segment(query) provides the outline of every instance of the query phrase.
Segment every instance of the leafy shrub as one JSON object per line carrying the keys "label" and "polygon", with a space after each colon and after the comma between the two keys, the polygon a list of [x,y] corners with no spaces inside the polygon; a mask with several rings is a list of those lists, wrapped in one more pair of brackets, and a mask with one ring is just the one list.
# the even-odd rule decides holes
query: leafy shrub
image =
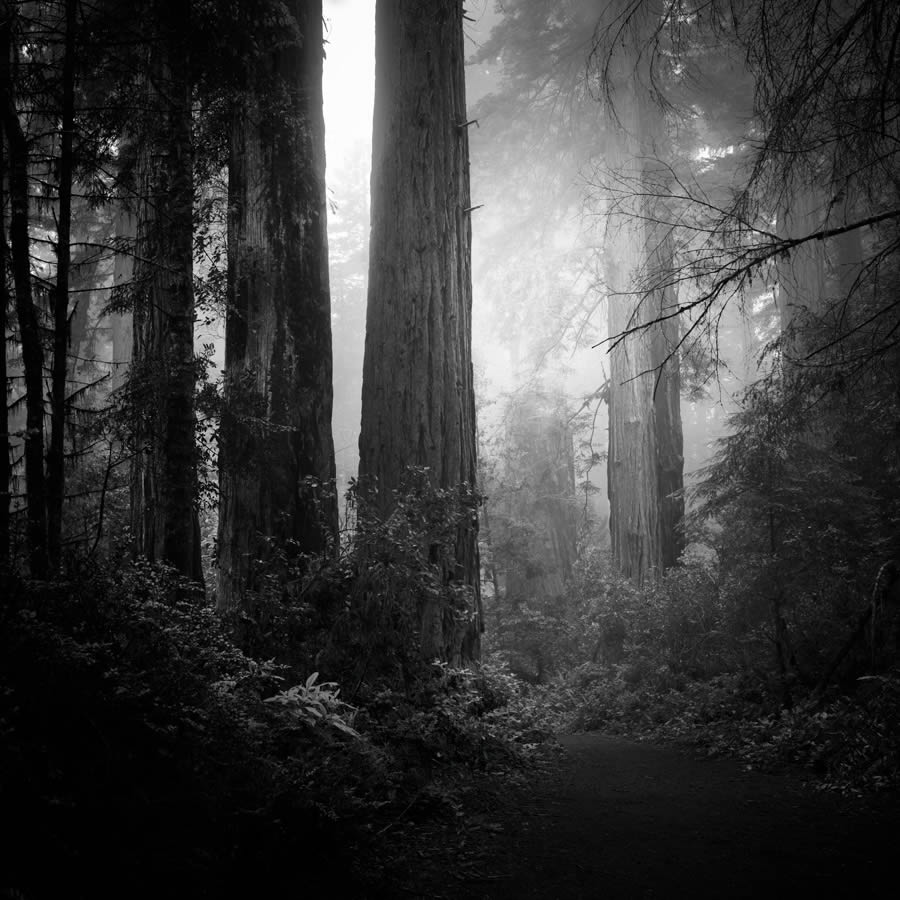
{"label": "leafy shrub", "polygon": [[[395,491],[390,513],[382,517],[363,501],[358,514],[356,530],[345,545],[331,575],[323,572],[322,579],[330,581],[332,594],[339,595],[319,659],[327,676],[349,686],[352,700],[364,685],[409,686],[426,675],[429,661],[422,658],[420,635],[422,610],[429,606],[440,609],[444,634],[451,645],[457,646],[471,623],[474,605],[471,588],[449,575],[457,569],[456,556],[460,533],[472,525],[480,498],[467,484],[445,489],[434,486],[427,469],[410,467],[400,487]],[[360,502],[359,488],[353,485],[349,494],[352,503]],[[453,646],[448,646],[448,655],[453,655]]]}
{"label": "leafy shrub", "polygon": [[[93,572],[79,581],[34,584],[7,580],[0,617],[0,803],[17,828],[9,852],[5,881],[30,896],[59,896],[49,870],[66,879],[67,897],[120,895],[122,876],[141,872],[141,882],[130,882],[129,896],[155,895],[167,883],[185,891],[195,883],[214,893],[238,885],[273,886],[295,880],[297,865],[307,868],[308,884],[318,880],[350,885],[350,866],[338,859],[353,840],[353,831],[392,787],[392,771],[382,752],[349,734],[346,713],[329,686],[308,682],[304,701],[265,702],[281,692],[285,670],[272,662],[251,660],[238,649],[209,607],[182,599],[177,582],[167,571],[140,564]],[[314,709],[318,703],[326,710],[322,718],[295,715],[297,708]]]}
{"label": "leafy shrub", "polygon": [[265,699],[265,703],[278,704],[299,720],[311,726],[327,725],[358,739],[359,735],[351,726],[352,717],[356,711],[338,698],[339,690],[335,682],[317,683],[318,672],[313,672],[303,684],[294,686]]}

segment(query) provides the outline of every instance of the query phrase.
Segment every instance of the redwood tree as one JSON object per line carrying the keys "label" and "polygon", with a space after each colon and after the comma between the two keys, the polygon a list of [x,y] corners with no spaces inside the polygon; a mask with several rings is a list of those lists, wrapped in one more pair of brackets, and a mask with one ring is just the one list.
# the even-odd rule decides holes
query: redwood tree
{"label": "redwood tree", "polygon": [[668,218],[659,207],[660,188],[670,169],[659,161],[665,139],[662,111],[650,97],[651,80],[646,56],[638,52],[654,21],[647,10],[626,9],[621,53],[610,60],[604,72],[613,109],[607,163],[620,183],[631,187],[610,202],[605,258],[609,311],[609,332],[612,339],[610,386],[610,429],[608,471],[611,541],[614,560],[623,574],[640,582],[651,572],[661,573],[676,563],[684,543],[678,529],[683,515],[683,447],[680,405],[676,290],[672,276],[673,246]]}
{"label": "redwood tree", "polygon": [[194,319],[193,276],[191,98],[188,45],[183,34],[183,10],[175,0],[157,0],[150,6],[147,78],[145,119],[140,128],[136,162],[137,218],[136,260],[134,269],[133,354],[130,378],[136,416],[135,437],[138,445],[132,468],[132,524],[137,552],[152,560],[165,561],[192,581],[202,581],[197,510],[197,469],[195,444],[193,323]]}
{"label": "redwood tree", "polygon": [[[379,516],[387,515],[408,466],[426,467],[435,487],[474,486],[476,475],[475,416],[471,347],[471,303],[469,162],[464,78],[463,11],[461,0],[436,0],[428,5],[409,0],[379,0],[376,6],[376,64],[370,262],[360,444],[360,480],[366,501]],[[475,516],[467,517],[458,530],[455,565],[445,573],[446,581],[465,587],[471,600],[468,619],[463,624],[452,610],[424,600],[418,612],[422,654],[453,660],[477,657],[481,625],[477,531]]]}
{"label": "redwood tree", "polygon": [[255,3],[242,7],[243,29],[251,38],[251,49],[242,62],[237,97],[232,117],[229,166],[228,309],[226,326],[225,403],[220,435],[220,492],[217,605],[221,611],[235,608],[261,585],[261,576],[277,565],[273,549],[292,555],[327,553],[335,544],[338,508],[333,491],[335,469],[332,433],[332,367],[330,301],[327,258],[324,128],[322,89],[323,43],[321,2],[292,1],[282,4]]}
{"label": "redwood tree", "polygon": [[76,0],[65,0],[59,147],[56,257],[57,261],[56,281],[52,308],[53,338],[50,396],[50,435],[47,453],[47,516],[49,561],[53,570],[59,570],[62,550],[62,521],[66,482],[65,433],[67,414],[67,395],[68,355],[70,336],[70,299],[69,295],[72,257],[71,251],[76,79]]}

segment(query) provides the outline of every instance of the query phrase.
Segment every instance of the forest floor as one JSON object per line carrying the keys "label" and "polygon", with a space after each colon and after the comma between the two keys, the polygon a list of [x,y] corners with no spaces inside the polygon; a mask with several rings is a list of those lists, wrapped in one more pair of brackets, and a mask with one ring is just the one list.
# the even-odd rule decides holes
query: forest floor
{"label": "forest floor", "polygon": [[864,898],[882,896],[898,879],[900,816],[896,797],[844,797],[818,791],[796,773],[762,774],[732,760],[700,758],[688,749],[632,742],[622,738],[590,733],[562,737],[552,759],[517,780],[478,776],[451,802],[395,826],[379,863],[387,896],[459,900],[522,898],[690,898]]}

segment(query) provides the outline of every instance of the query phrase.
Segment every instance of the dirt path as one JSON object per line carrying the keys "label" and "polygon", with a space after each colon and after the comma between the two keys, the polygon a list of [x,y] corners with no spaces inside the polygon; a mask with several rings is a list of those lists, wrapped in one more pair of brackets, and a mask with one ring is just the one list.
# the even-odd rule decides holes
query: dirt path
{"label": "dirt path", "polygon": [[441,898],[540,898],[544,900],[559,898],[717,898],[861,898],[895,895],[900,883],[900,818],[893,803],[863,804],[815,792],[794,776],[751,773],[735,761],[697,759],[685,751],[592,734],[562,738],[563,749],[557,769],[525,787],[486,798],[476,814],[464,810],[455,833],[432,834],[431,846],[418,844],[410,860],[409,881],[398,896]]}

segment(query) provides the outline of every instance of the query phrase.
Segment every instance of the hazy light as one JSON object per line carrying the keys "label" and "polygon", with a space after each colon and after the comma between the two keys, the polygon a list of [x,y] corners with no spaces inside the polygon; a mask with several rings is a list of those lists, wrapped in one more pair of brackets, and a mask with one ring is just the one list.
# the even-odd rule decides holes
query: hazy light
{"label": "hazy light", "polygon": [[323,82],[326,128],[326,155],[329,167],[339,169],[345,163],[352,147],[362,141],[371,142],[374,89],[374,0],[324,0],[324,11],[326,30],[326,55]]}

